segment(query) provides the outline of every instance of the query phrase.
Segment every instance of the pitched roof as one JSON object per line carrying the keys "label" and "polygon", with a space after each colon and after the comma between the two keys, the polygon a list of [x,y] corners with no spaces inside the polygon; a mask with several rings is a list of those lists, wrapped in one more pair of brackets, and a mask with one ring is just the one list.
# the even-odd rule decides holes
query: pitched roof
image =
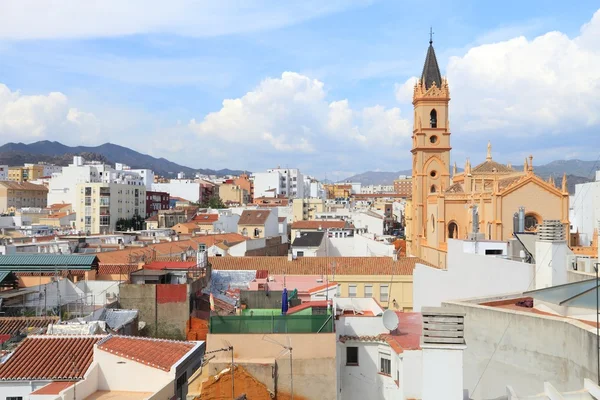
{"label": "pitched roof", "polygon": [[270,214],[270,210],[244,210],[242,213],[238,223],[238,225],[264,225],[268,218]]}
{"label": "pitched roof", "polygon": [[71,269],[90,270],[97,264],[98,260],[95,255],[68,255],[46,254],[23,254],[21,255],[0,255],[0,269],[4,270],[9,269],[14,272],[38,272],[50,270],[54,271],[57,268],[61,270],[66,268]]}
{"label": "pitched roof", "polygon": [[478,165],[472,169],[472,173],[474,174],[491,173],[495,172],[502,173],[511,173],[516,171],[509,166],[501,164],[492,160],[487,160]]}
{"label": "pitched roof", "polygon": [[399,257],[397,262],[391,257],[300,257],[289,262],[288,257],[258,257],[209,257],[213,270],[264,270],[271,274],[304,275],[317,275],[332,274],[332,266],[335,262],[335,275],[412,275],[417,263],[433,267],[436,267],[417,257]]}
{"label": "pitched roof", "polygon": [[287,218],[285,217],[278,217],[278,221],[279,223],[286,222]]}
{"label": "pitched roof", "polygon": [[178,229],[185,228],[189,230],[200,229],[198,225],[194,222],[187,222],[185,223],[179,223],[172,227],[173,230],[177,231]]}
{"label": "pitched roof", "polygon": [[11,356],[4,364],[0,365],[0,380],[58,380],[83,379],[93,359],[93,346],[106,336],[95,335],[75,336],[71,335],[65,336],[40,336],[36,335],[25,338]]}
{"label": "pitched roof", "polygon": [[197,264],[196,261],[154,261],[144,265],[143,268],[149,270],[187,270],[196,267]]}
{"label": "pitched roof", "polygon": [[[137,263],[129,264],[103,264],[99,264],[97,273],[98,275],[121,274],[126,275],[139,269],[140,268]],[[123,278],[126,279],[126,277]]]}
{"label": "pitched roof", "polygon": [[58,321],[58,317],[0,317],[0,335],[12,335],[16,333],[21,331],[26,328],[42,328],[46,327],[50,324]]}
{"label": "pitched roof", "polygon": [[347,227],[347,222],[340,220],[309,220],[307,221],[299,221],[293,222],[291,228],[294,229],[339,229]]}
{"label": "pitched roof", "polygon": [[319,247],[322,243],[325,232],[323,231],[319,231],[315,232],[304,232],[300,233],[300,236],[295,238],[291,246],[298,247]]}
{"label": "pitched roof", "polygon": [[519,176],[511,177],[498,180],[498,185],[499,189],[502,189],[506,188],[514,183],[519,181],[519,180],[525,176],[521,175]]}
{"label": "pitched roof", "polygon": [[47,192],[48,188],[42,185],[38,185],[27,182],[4,181],[0,181],[0,186],[4,186],[6,189],[13,190],[39,191]]}
{"label": "pitched roof", "polygon": [[55,381],[57,382],[52,382],[35,391],[30,394],[32,395],[58,395],[62,391],[75,384],[75,381]]}
{"label": "pitched roof", "polygon": [[53,211],[59,210],[63,208],[69,207],[70,209],[71,205],[70,203],[56,203],[48,206],[46,207],[49,209]]}
{"label": "pitched roof", "polygon": [[98,349],[162,370],[169,371],[173,365],[185,356],[188,352],[194,348],[195,344],[190,342],[167,340],[125,336],[115,336],[111,335],[97,345]]}
{"label": "pitched roof", "polygon": [[446,189],[446,192],[449,193],[463,193],[464,191],[462,183],[458,182],[459,183],[455,183]]}
{"label": "pitched roof", "polygon": [[148,222],[158,221],[158,214],[156,214],[146,219],[145,221]]}
{"label": "pitched roof", "polygon": [[219,217],[219,214],[209,214],[203,213],[205,214],[199,214],[195,216],[192,220],[193,222],[198,223],[212,223],[218,221]]}
{"label": "pitched roof", "polygon": [[440,71],[434,49],[431,40],[427,53],[421,77],[425,85],[426,89],[429,89],[432,85],[434,81],[439,89],[440,85],[441,87],[442,80]]}

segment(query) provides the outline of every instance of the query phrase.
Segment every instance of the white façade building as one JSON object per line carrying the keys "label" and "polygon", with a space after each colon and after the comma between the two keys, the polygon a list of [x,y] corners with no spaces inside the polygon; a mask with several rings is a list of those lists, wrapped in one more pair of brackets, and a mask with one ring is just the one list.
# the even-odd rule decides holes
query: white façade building
{"label": "white fa\u00e7ade building", "polygon": [[276,168],[269,169],[265,172],[253,173],[254,189],[254,198],[265,197],[272,197],[283,196],[289,198],[301,198],[308,197],[304,177],[298,169],[292,168]]}
{"label": "white fa\u00e7ade building", "polygon": [[571,225],[571,232],[579,232],[580,245],[585,246],[589,246],[593,239],[594,230],[599,228],[600,214],[600,171],[597,171],[595,181],[581,184],[575,185],[575,195],[571,197],[570,205],[571,211],[570,219]]}
{"label": "white fa\u00e7ade building", "polygon": [[[447,309],[428,309],[421,313],[407,313],[388,311],[384,317],[384,311],[374,299],[344,298],[334,298],[336,318],[336,347],[338,398],[346,400],[381,399],[463,400],[463,353],[466,348],[464,338],[460,332],[448,327],[450,334],[441,341],[430,337],[423,328],[433,321],[446,325],[445,321],[452,319],[454,326],[464,324],[464,317],[459,313],[454,313]],[[397,322],[395,330],[388,322],[384,323],[385,317],[389,322],[389,317]]]}

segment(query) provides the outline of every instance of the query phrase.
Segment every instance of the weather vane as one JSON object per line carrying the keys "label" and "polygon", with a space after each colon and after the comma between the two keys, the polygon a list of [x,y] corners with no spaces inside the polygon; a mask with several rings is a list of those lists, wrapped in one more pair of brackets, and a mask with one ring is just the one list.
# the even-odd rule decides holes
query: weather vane
{"label": "weather vane", "polygon": [[434,33],[431,26],[430,27],[430,39],[429,43],[432,44],[433,40],[433,35]]}

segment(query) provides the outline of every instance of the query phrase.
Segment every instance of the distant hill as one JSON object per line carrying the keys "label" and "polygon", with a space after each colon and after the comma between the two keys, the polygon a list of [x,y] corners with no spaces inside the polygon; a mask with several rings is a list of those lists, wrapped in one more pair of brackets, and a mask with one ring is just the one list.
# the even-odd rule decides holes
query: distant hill
{"label": "distant hill", "polygon": [[[563,174],[566,173],[569,193],[575,193],[575,184],[585,183],[594,180],[596,170],[600,169],[600,162],[590,161],[585,161],[577,160],[558,160],[542,165],[534,165],[534,170],[537,175],[545,179],[553,176],[557,185],[560,185]],[[412,170],[403,170],[395,172],[369,171],[346,178],[339,182],[358,182],[364,185],[391,185],[396,178],[400,175],[412,175]],[[524,165],[513,165],[514,170],[522,170]],[[461,168],[458,172],[462,172]]]}
{"label": "distant hill", "polygon": [[72,160],[72,155],[82,155],[85,159],[108,162],[113,164],[117,162],[126,164],[133,168],[144,168],[151,169],[157,174],[173,178],[179,172],[184,172],[187,176],[192,176],[197,172],[202,174],[222,176],[227,175],[239,175],[244,171],[225,169],[218,170],[206,169],[195,169],[172,162],[164,158],[157,158],[111,143],[107,143],[93,147],[84,146],[70,147],[54,141],[39,141],[31,144],[17,143],[8,143],[0,147],[0,164],[12,166],[38,162],[50,162],[59,165],[68,165]]}

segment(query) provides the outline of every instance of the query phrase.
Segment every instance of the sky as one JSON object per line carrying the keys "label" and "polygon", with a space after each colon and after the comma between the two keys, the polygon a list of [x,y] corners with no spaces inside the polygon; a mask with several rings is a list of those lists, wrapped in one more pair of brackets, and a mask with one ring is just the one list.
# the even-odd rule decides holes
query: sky
{"label": "sky", "polygon": [[70,145],[96,145],[109,142],[195,168],[259,170],[279,166],[300,168],[304,173],[336,181],[364,171],[396,171],[411,168],[412,90],[416,77],[420,76],[428,44],[430,26],[440,68],[449,81],[452,160],[463,166],[467,156],[473,165],[485,159],[487,144],[491,140],[495,160],[519,165],[531,153],[538,164],[560,159],[596,160],[600,155],[600,12],[597,1],[560,2],[509,0],[501,2],[464,1],[370,0],[272,0],[170,1],[141,0],[90,2],[75,0],[55,0],[51,2],[0,0],[0,142],[30,142],[47,139]]}

